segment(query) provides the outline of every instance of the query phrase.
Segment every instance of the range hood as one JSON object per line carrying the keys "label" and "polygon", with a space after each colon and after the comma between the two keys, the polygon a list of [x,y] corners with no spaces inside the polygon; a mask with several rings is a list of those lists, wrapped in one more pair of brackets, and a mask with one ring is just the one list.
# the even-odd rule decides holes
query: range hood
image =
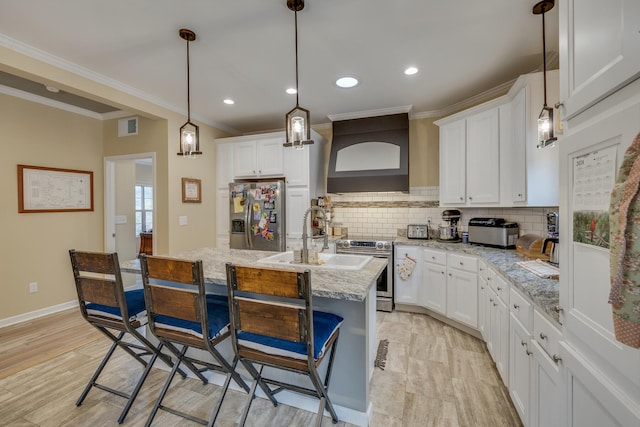
{"label": "range hood", "polygon": [[408,113],[397,114],[340,121],[333,122],[333,131],[327,179],[327,193],[409,191],[409,124]]}

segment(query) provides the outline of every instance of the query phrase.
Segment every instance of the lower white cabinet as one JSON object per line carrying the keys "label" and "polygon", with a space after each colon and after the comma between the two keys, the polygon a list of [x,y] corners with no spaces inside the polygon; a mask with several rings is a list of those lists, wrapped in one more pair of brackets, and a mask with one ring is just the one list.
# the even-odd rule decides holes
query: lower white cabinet
{"label": "lower white cabinet", "polygon": [[558,362],[553,361],[536,340],[532,340],[530,344],[530,350],[533,356],[532,363],[531,414],[530,419],[532,427],[561,427],[565,426],[564,419],[565,406],[562,405],[563,399],[564,383]]}
{"label": "lower white cabinet", "polygon": [[426,307],[440,314],[446,315],[447,309],[447,285],[446,266],[429,262],[423,262],[422,277],[422,283],[419,289],[419,305]]}
{"label": "lower white cabinet", "polygon": [[230,227],[229,223],[230,213],[230,207],[229,190],[225,188],[216,191],[216,246],[220,249],[229,248],[229,231]]}
{"label": "lower white cabinet", "polygon": [[[287,240],[294,239],[302,239],[302,224],[305,211],[310,207],[310,197],[308,187],[291,187],[286,190],[286,233]],[[308,223],[307,226],[308,233],[310,233],[311,227]],[[306,221],[310,221],[309,217]]]}
{"label": "lower white cabinet", "polygon": [[394,298],[396,303],[418,305],[418,289],[420,288],[422,279],[421,274],[421,256],[419,247],[399,245],[395,247],[394,262],[395,262],[394,271]]}
{"label": "lower white cabinet", "polygon": [[532,352],[529,348],[531,335],[520,322],[515,314],[510,313],[510,330],[509,379],[509,394],[524,426],[527,427],[531,425],[531,408],[532,374]]}
{"label": "lower white cabinet", "polygon": [[[504,383],[508,385],[509,344],[509,311],[506,302],[501,298],[496,290],[489,286],[489,302],[488,306],[489,314],[489,338],[487,342],[487,347],[494,361]],[[503,279],[497,277],[497,281],[502,281],[501,286],[507,286]]]}
{"label": "lower white cabinet", "polygon": [[447,316],[455,320],[477,329],[478,321],[478,294],[477,273],[453,268],[448,265],[447,270]]}

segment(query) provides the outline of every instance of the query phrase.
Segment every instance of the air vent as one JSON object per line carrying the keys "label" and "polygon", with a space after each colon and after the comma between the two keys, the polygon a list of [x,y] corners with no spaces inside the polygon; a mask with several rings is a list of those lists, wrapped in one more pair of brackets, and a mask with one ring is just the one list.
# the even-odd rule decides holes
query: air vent
{"label": "air vent", "polygon": [[118,136],[121,137],[125,136],[138,135],[138,117],[133,117],[131,118],[127,118],[118,120]]}

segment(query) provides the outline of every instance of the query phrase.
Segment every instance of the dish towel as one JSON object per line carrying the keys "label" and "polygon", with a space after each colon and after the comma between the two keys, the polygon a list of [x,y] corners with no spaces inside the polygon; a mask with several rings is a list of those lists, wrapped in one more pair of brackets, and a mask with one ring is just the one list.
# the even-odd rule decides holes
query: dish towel
{"label": "dish towel", "polygon": [[401,263],[397,265],[399,274],[399,277],[403,280],[408,280],[411,275],[416,264],[416,261],[408,256],[406,256],[405,260]]}
{"label": "dish towel", "polygon": [[610,268],[611,286],[609,298],[609,302],[612,306],[615,336],[618,341],[634,348],[640,348],[640,202],[638,195],[640,188],[640,134],[638,134],[631,145],[626,151],[612,192],[609,214],[611,243],[610,248]]}

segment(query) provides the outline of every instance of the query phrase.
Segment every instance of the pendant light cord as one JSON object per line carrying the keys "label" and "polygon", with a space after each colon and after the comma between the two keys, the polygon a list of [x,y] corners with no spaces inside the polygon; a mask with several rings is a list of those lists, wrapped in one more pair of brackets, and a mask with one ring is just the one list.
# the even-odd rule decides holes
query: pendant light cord
{"label": "pendant light cord", "polygon": [[188,122],[190,122],[190,66],[189,45],[189,41],[187,38],[187,87],[188,111]]}
{"label": "pendant light cord", "polygon": [[547,90],[546,67],[546,45],[545,24],[545,20],[546,4],[547,3],[543,4],[542,17],[542,28],[543,50],[543,75],[544,97],[544,107],[547,108]]}
{"label": "pendant light cord", "polygon": [[299,97],[298,74],[298,34],[297,15],[297,11],[294,11],[295,34],[295,64],[296,72],[295,76],[296,92],[296,107],[299,107]]}

